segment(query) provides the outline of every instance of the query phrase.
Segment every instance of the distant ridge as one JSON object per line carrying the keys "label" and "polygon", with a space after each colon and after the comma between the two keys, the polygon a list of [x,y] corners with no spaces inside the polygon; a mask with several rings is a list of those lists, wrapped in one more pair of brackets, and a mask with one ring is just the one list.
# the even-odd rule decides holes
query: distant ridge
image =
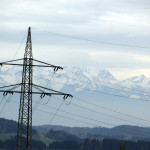
{"label": "distant ridge", "polygon": [[[66,86],[71,85],[70,87],[70,91],[76,91],[77,93],[83,91],[85,87],[86,88],[90,90],[97,90],[110,93],[117,93],[117,94],[129,96],[129,97],[135,95],[131,93],[140,93],[138,92],[133,92],[133,90],[136,91],[140,91],[149,92],[150,90],[150,78],[148,78],[144,75],[134,76],[121,81],[114,77],[107,69],[91,67],[66,66],[63,70],[61,75],[61,72],[56,73],[56,75],[52,76],[53,72],[53,70],[40,70],[40,67],[37,71],[36,68],[34,71],[36,75],[34,79],[36,81],[35,82],[44,84],[47,82],[46,77],[44,81],[43,76],[51,77],[52,79],[50,84],[48,85],[52,88],[57,88],[57,90],[65,90]],[[5,85],[12,84],[11,82],[17,82],[18,78],[18,75],[22,74],[21,73],[21,71],[17,68],[13,69],[13,68],[8,71],[8,72],[4,80],[3,79],[1,85]],[[2,78],[5,71],[1,70],[0,73],[0,78]],[[119,91],[121,90],[125,90],[127,92]],[[138,97],[142,97],[143,99],[143,96],[138,95]],[[56,77],[60,76],[59,77],[59,78]],[[117,90],[112,90],[115,89]]]}
{"label": "distant ridge", "polygon": [[[50,134],[53,134],[56,139],[58,140],[60,139],[57,139],[59,134],[60,134],[62,139],[65,139],[69,137],[74,140],[78,140],[78,137],[83,138],[114,138],[119,139],[138,140],[150,140],[150,128],[141,127],[135,126],[123,125],[112,128],[106,128],[98,127],[100,128],[93,127],[95,128],[85,127],[70,127],[55,125],[47,126],[49,125],[43,125],[39,126],[33,126],[33,134],[37,134],[42,133],[46,136],[50,138],[52,138]],[[12,133],[16,133],[17,129],[17,122],[15,121],[2,118],[0,118],[0,134]],[[46,130],[47,129],[49,130]]]}
{"label": "distant ridge", "polygon": [[[150,128],[141,127],[135,126],[123,125],[112,128],[104,128],[100,127],[98,128],[80,127],[70,127],[54,125],[50,125],[48,129],[50,130],[51,129],[55,130],[64,131],[71,134],[85,138],[90,137],[96,138],[96,137],[113,138],[121,139],[136,140],[146,140],[150,139]],[[42,133],[44,131],[48,132],[45,129],[49,126],[47,125],[42,125],[40,126],[34,126],[33,128],[37,130],[37,132]]]}
{"label": "distant ridge", "polygon": [[[17,133],[17,131],[18,123],[16,121],[10,120],[4,118],[0,118],[0,134],[13,133]],[[32,133],[33,131],[33,135],[34,134],[38,133],[36,132],[37,131],[33,129]]]}

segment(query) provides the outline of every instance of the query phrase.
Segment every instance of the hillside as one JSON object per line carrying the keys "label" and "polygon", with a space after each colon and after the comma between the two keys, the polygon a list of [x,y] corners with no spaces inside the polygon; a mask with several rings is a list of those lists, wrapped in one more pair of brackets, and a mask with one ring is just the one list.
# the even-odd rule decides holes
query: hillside
{"label": "hillside", "polygon": [[[15,133],[16,135],[17,131],[18,123],[15,121],[2,118],[0,118],[0,134]],[[33,129],[32,131],[34,136],[37,132],[37,131]]]}
{"label": "hillside", "polygon": [[[44,130],[49,126],[43,125],[45,126],[39,126],[33,127],[34,131],[38,130],[37,134],[34,134],[33,139],[33,149],[46,150],[50,149],[55,150],[55,149],[60,150],[97,150],[97,149],[104,150],[114,150],[118,149],[119,150],[120,147],[127,147],[127,149],[138,150],[149,150],[150,146],[150,142],[146,140],[150,140],[149,136],[150,134],[150,128],[143,128],[135,126],[118,126],[110,129],[106,128],[94,128],[87,128],[89,127],[84,128],[74,127],[74,128],[62,126],[51,126],[49,131]],[[1,133],[1,137],[4,133],[9,136],[9,131],[13,133],[15,133],[17,125],[17,121],[16,123],[15,121],[2,118],[0,120]],[[2,149],[6,149],[15,150],[16,142],[16,138],[12,136],[10,138],[4,139],[4,136],[0,141],[0,148]],[[139,133],[137,134],[132,134],[135,133],[130,131],[136,131]],[[126,132],[123,132],[124,128],[127,128]],[[139,135],[144,134],[145,134],[144,138]],[[45,133],[41,132],[43,131],[47,131]],[[132,140],[137,140],[136,141],[132,141],[130,140]],[[137,141],[138,140],[140,140],[142,141]]]}
{"label": "hillside", "polygon": [[64,131],[56,130],[50,129],[52,130],[50,130],[45,134],[45,138],[46,137],[52,140],[57,141],[62,141],[69,140],[78,141],[81,139],[76,136],[65,132]]}
{"label": "hillside", "polygon": [[[146,128],[142,127],[125,125],[119,126],[112,128],[104,128],[98,127],[100,128],[79,127],[70,127],[62,126],[52,125],[48,127],[47,125],[44,125],[40,126],[33,126],[33,132],[34,138],[36,138],[40,136],[38,135],[42,135],[42,137],[47,138],[53,140],[59,141],[68,140],[73,140],[78,141],[79,139],[79,137],[84,138],[109,138],[125,139],[134,140],[146,140],[150,139],[150,128]],[[0,134],[7,134],[14,133],[14,135],[16,134],[17,130],[17,122],[15,122],[15,121],[2,118],[0,118]],[[45,130],[48,129],[50,130]]]}
{"label": "hillside", "polygon": [[[100,128],[102,127],[97,128],[81,127],[68,127],[62,126],[52,125],[48,127],[50,128],[48,129],[55,130],[63,131],[67,133],[68,133],[84,138],[115,138],[120,139],[137,140],[146,140],[150,139],[150,128],[146,128],[142,127],[134,126],[125,125],[119,126],[112,128]],[[33,128],[37,130],[38,133],[42,133],[46,131],[45,129],[48,128],[47,124],[42,126],[34,126]]]}
{"label": "hillside", "polygon": [[0,118],[0,134],[9,133],[16,133],[17,131],[17,129],[18,123],[12,120],[8,120],[3,118]]}

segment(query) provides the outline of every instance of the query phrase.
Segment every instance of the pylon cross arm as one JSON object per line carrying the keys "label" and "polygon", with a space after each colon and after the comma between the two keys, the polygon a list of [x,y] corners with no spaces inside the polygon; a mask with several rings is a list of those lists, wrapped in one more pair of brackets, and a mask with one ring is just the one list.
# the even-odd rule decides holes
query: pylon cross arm
{"label": "pylon cross arm", "polygon": [[22,84],[20,83],[16,84],[14,84],[1,87],[0,88],[1,89],[5,88],[12,87],[20,86]]}
{"label": "pylon cross arm", "polygon": [[3,64],[13,62],[23,60],[23,58],[19,58],[21,59],[10,60],[10,61],[1,62],[0,65]]}
{"label": "pylon cross arm", "polygon": [[63,93],[59,91],[54,90],[49,88],[43,87],[39,85],[33,84],[33,87],[37,87],[38,89],[42,89],[50,91],[50,94],[53,95],[63,95],[65,100],[66,99],[69,97],[73,98],[73,96],[71,94]]}
{"label": "pylon cross arm", "polygon": [[[54,72],[58,71],[59,69],[63,70],[63,68],[59,66],[48,64],[50,63],[46,63],[42,61],[31,58],[28,58],[30,60],[36,61],[36,62],[44,64],[45,65],[40,65],[26,64],[27,65],[25,66],[29,66],[33,67],[31,66],[36,67],[47,67],[54,68]],[[20,58],[22,59],[18,59],[9,61],[2,62],[1,61],[0,66],[7,65],[20,66],[24,66],[25,64],[15,63],[11,63],[13,62],[21,60],[23,60],[28,59],[26,58]]]}

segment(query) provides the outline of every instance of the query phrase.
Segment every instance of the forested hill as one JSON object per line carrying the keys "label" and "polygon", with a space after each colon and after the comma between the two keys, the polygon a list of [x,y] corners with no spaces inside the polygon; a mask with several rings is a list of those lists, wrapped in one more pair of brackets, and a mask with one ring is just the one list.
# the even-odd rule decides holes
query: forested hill
{"label": "forested hill", "polygon": [[13,121],[14,120],[9,120],[2,118],[0,118],[0,131],[1,135],[3,133],[16,133],[17,131],[17,124],[18,126],[17,122]]}
{"label": "forested hill", "polygon": [[[101,128],[108,134],[107,136],[96,134],[97,128],[75,128],[65,127],[59,126],[59,130],[57,125],[52,127],[56,129],[51,129],[47,132],[42,134],[38,132],[33,136],[32,145],[32,149],[34,150],[38,149],[39,150],[50,150],[48,149],[55,150],[107,150],[121,150],[122,148],[128,150],[150,150],[150,142],[148,141],[143,141],[148,137],[146,137],[149,133],[150,128],[143,128],[131,126],[121,126],[110,129],[105,128]],[[0,149],[6,149],[15,150],[16,142],[16,140],[17,122],[13,121],[14,120],[9,120],[2,118],[0,118]],[[131,131],[130,132],[135,134],[136,138],[141,137],[145,134],[145,138],[140,141],[130,141],[130,139],[123,140],[119,140],[123,137],[120,137],[119,133],[125,136],[125,137],[129,137],[129,130]],[[72,134],[68,133],[66,132],[67,128],[68,130],[72,129]],[[75,136],[75,131],[78,131],[78,135],[80,132],[80,136]],[[85,132],[87,136],[85,137],[81,136],[81,132],[83,135],[83,132]],[[35,128],[37,129],[40,128],[40,132],[41,130],[41,126],[39,127],[39,126]],[[12,136],[8,133],[14,133],[13,136]],[[116,137],[112,137],[113,134],[116,134]],[[124,130],[126,127],[126,135]],[[140,132],[136,134],[135,133],[135,131]],[[44,126],[44,130],[46,127],[48,126]],[[66,131],[63,131],[64,127]],[[36,132],[36,130],[32,131]],[[139,133],[144,132],[141,134]],[[118,139],[115,138],[117,137]]]}
{"label": "forested hill", "polygon": [[[15,121],[2,118],[0,118],[0,134],[11,133],[17,133],[17,131],[18,123]],[[36,134],[37,133],[35,129],[33,129],[32,133],[33,131],[33,134]]]}
{"label": "forested hill", "polygon": [[[119,139],[138,140],[149,140],[150,138],[150,128],[139,127],[135,126],[131,126],[125,125],[119,126],[112,128],[104,128],[98,127],[100,128],[79,127],[70,127],[51,125],[53,126],[42,125],[44,126],[34,126],[33,129],[33,134],[38,133],[44,133],[47,137],[51,138],[53,138],[49,136],[56,136],[56,141],[61,135],[61,138],[65,140],[67,136],[67,138],[74,140],[78,137],[83,138],[100,138],[98,139],[105,138],[115,138]],[[5,118],[0,118],[0,134],[11,133],[17,133],[17,128],[18,124],[16,121],[4,119]],[[51,131],[49,131],[45,130],[48,129]],[[53,131],[54,129],[55,131],[55,132]],[[46,131],[45,133],[43,132]],[[52,130],[50,130],[51,128]]]}
{"label": "forested hill", "polygon": [[150,139],[150,128],[141,127],[135,126],[123,125],[112,128],[96,127],[92,128],[86,127],[70,127],[62,126],[52,125],[50,126],[45,125],[39,126],[32,127],[37,130],[38,134],[39,133],[47,132],[46,129],[50,129],[64,131],[67,133],[68,133],[84,138],[114,138],[121,139],[138,140],[145,140]]}
{"label": "forested hill", "polygon": [[52,129],[48,131],[45,135],[45,137],[49,138],[56,141],[63,141],[68,140],[78,141],[82,140],[78,137],[74,135],[64,132],[65,131],[53,130]]}

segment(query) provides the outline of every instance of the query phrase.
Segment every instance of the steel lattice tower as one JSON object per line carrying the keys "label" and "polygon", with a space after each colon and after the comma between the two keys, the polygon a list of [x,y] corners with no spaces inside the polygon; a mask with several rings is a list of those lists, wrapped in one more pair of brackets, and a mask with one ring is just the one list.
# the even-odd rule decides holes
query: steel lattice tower
{"label": "steel lattice tower", "polygon": [[[41,99],[45,97],[46,96],[57,95],[61,95],[65,96],[63,98],[64,100],[68,98],[69,97],[73,97],[72,95],[64,93],[45,87],[43,87],[39,85],[33,84],[32,80],[33,74],[33,66],[36,67],[47,67],[54,68],[54,72],[55,72],[59,69],[63,69],[62,67],[53,65],[43,62],[39,60],[33,59],[32,52],[31,32],[31,30],[29,26],[28,31],[27,40],[25,49],[24,58],[2,62],[0,64],[1,68],[4,65],[12,65],[23,66],[22,78],[22,82],[17,84],[9,85],[1,87],[0,88],[0,92],[3,92],[3,95],[4,97],[8,95],[8,94],[12,94],[16,93],[20,94],[20,100],[19,113],[18,122],[17,137],[17,141],[16,150],[31,150],[32,146],[32,95],[35,94],[39,94]],[[13,63],[11,62],[21,61],[19,60],[23,60],[23,64]],[[33,61],[40,63],[40,64],[33,65]],[[16,90],[14,90],[21,86],[21,91]],[[32,87],[38,91],[32,91]],[[8,88],[10,89],[5,89]]]}
{"label": "steel lattice tower", "polygon": [[27,39],[26,46],[24,56],[23,64],[22,81],[20,99],[19,113],[18,122],[17,139],[17,145],[16,149],[19,150],[24,150],[22,149],[31,150],[32,131],[32,71],[33,65],[32,48],[31,35],[31,31],[29,26]]}

